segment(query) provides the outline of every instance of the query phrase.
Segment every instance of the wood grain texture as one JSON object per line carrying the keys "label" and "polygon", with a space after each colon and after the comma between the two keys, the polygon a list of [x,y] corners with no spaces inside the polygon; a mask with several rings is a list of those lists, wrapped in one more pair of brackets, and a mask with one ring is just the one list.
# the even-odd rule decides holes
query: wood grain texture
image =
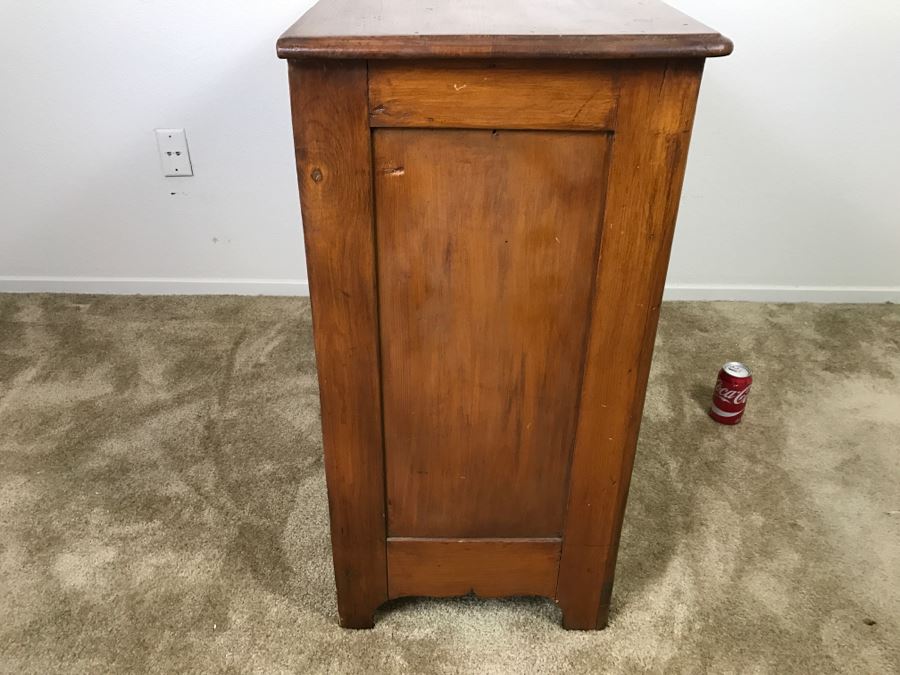
{"label": "wood grain texture", "polygon": [[560,551],[560,539],[466,540],[392,539],[388,539],[388,584],[390,597],[418,596],[447,597],[466,595],[472,593],[481,597],[498,597],[518,595],[531,595],[553,597],[555,593]]}
{"label": "wood grain texture", "polygon": [[614,79],[615,70],[605,62],[543,62],[539,65],[525,61],[456,61],[371,62],[369,73],[370,124],[374,127],[433,127],[531,129],[611,129],[614,121],[617,89]]}
{"label": "wood grain texture", "polygon": [[413,537],[547,537],[561,534],[569,458],[571,453],[607,169],[608,134],[588,132],[417,130],[376,129],[374,143],[389,535]]}
{"label": "wood grain texture", "polygon": [[387,599],[385,544],[384,477],[379,372],[377,303],[375,284],[375,255],[372,204],[370,143],[366,104],[366,64],[362,62],[328,62],[306,61],[290,65],[291,96],[298,172],[312,306],[334,562],[341,624],[346,627],[371,627],[375,608]]}
{"label": "wood grain texture", "polygon": [[633,462],[667,265],[678,206],[703,64],[702,60],[636,63],[623,67],[618,129],[615,137],[598,273],[573,462],[559,578],[558,597],[567,627],[584,629],[603,627],[607,619],[617,550]]}
{"label": "wood grain texture", "polygon": [[277,52],[283,59],[315,56],[341,58],[452,57],[603,58],[692,57],[722,56],[732,52],[732,43],[720,34],[657,0],[605,0],[601,2],[581,0],[493,0],[459,0],[425,3],[415,0],[321,0],[279,38]]}

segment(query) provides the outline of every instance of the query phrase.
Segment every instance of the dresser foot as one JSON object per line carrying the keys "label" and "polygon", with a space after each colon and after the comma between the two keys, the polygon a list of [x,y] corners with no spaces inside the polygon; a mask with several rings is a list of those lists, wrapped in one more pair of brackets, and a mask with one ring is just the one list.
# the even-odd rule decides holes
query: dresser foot
{"label": "dresser foot", "polygon": [[339,619],[340,627],[347,629],[372,629],[374,626],[374,618],[375,610],[362,609],[355,611],[341,613]]}
{"label": "dresser foot", "polygon": [[563,609],[563,627],[567,630],[603,630],[609,622],[609,606],[599,608],[599,612],[595,615],[580,612],[575,609],[569,610]]}

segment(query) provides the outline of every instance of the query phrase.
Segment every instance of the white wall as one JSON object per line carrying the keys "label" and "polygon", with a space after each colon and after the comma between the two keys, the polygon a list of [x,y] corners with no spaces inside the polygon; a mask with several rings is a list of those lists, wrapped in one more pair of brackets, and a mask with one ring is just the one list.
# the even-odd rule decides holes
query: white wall
{"label": "white wall", "polygon": [[671,0],[671,4],[731,37],[737,46],[731,57],[707,61],[669,274],[669,297],[836,301],[900,301],[900,4],[895,0],[729,0]]}
{"label": "white wall", "polygon": [[[274,57],[274,38],[312,3],[308,0],[230,1],[192,0],[36,0],[18,4],[8,0],[0,10],[0,200],[0,290],[304,293],[306,286],[292,150],[285,64]],[[837,0],[671,0],[674,5],[735,39],[735,55],[707,63],[669,280],[669,297],[847,301],[900,301],[900,5],[892,0],[851,3]],[[161,178],[153,133],[155,127],[186,127],[195,171],[194,178]]]}
{"label": "white wall", "polygon": [[[0,97],[0,192],[2,199],[0,230],[0,290],[89,290],[123,292],[305,292],[306,286],[285,63],[275,57],[275,38],[313,2],[309,0],[32,0],[20,3],[4,0],[0,12]],[[161,127],[185,127],[193,162],[194,178],[162,178],[153,129]]]}

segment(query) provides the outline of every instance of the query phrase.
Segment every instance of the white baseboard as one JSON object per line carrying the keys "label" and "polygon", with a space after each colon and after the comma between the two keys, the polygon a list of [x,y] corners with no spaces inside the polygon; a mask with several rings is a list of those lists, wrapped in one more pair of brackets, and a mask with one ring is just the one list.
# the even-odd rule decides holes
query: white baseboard
{"label": "white baseboard", "polygon": [[60,293],[135,295],[257,295],[280,296],[309,296],[309,286],[307,280],[287,279],[154,278],[122,277],[46,277],[0,276],[0,292],[19,293],[36,293],[41,292]]}
{"label": "white baseboard", "polygon": [[[0,292],[18,293],[35,292],[101,294],[170,295],[174,294],[209,295],[229,295],[309,296],[309,281],[296,279],[229,279],[205,278],[72,277],[0,276]],[[664,296],[664,300],[841,303],[876,303],[889,302],[900,303],[900,287],[879,287],[732,285],[668,284]]]}
{"label": "white baseboard", "polygon": [[887,302],[900,303],[900,287],[799,286],[750,285],[667,284],[663,300],[674,301],[742,301],[784,303],[883,303]]}

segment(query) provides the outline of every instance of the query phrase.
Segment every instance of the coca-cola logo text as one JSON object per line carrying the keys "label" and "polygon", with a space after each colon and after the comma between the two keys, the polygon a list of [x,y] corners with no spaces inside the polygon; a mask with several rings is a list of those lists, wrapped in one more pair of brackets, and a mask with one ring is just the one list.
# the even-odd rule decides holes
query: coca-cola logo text
{"label": "coca-cola logo text", "polygon": [[747,399],[751,386],[749,385],[742,389],[729,389],[722,384],[722,380],[718,379],[715,388],[715,393],[718,398],[731,402],[735,404],[743,404]]}

